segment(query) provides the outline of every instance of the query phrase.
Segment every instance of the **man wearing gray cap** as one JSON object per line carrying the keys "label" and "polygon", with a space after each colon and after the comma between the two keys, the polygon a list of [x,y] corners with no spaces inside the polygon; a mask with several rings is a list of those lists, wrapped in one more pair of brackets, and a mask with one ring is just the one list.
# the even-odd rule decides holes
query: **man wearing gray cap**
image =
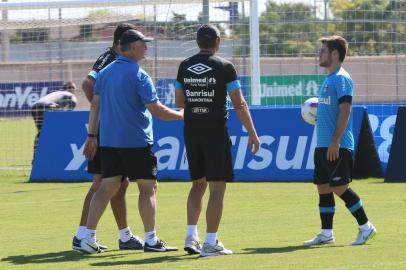
{"label": "man wearing gray cap", "polygon": [[[143,249],[144,242],[137,236],[133,234],[127,220],[127,210],[125,194],[129,183],[128,179],[123,179],[119,190],[110,202],[111,208],[116,221],[117,226],[119,230],[119,249],[126,250],[138,250]],[[91,103],[93,96],[93,91],[97,76],[100,71],[114,61],[120,55],[119,41],[121,36],[125,31],[133,29],[136,30],[134,25],[127,23],[119,23],[114,32],[114,37],[113,46],[107,49],[97,60],[94,64],[92,69],[85,78],[82,84],[82,88],[89,102]],[[88,161],[87,171],[93,175],[93,182],[86,195],[83,205],[79,226],[72,242],[72,248],[75,250],[81,250],[80,241],[85,237],[86,231],[86,225],[90,203],[94,194],[101,185],[102,177],[100,150],[97,150],[93,159]],[[100,248],[107,249],[107,246],[103,245],[99,242]]]}
{"label": "man wearing gray cap", "polygon": [[145,236],[144,252],[163,252],[177,250],[177,248],[168,246],[158,238],[155,229],[156,197],[157,183],[156,179],[157,167],[157,160],[152,150],[153,140],[152,115],[163,120],[178,120],[183,119],[183,111],[175,111],[165,106],[159,102],[155,88],[150,77],[139,65],[139,61],[144,58],[147,48],[146,43],[154,39],[145,36],[137,30],[129,30],[124,32],[120,39],[121,56],[98,74],[93,96],[89,121],[89,132],[84,151],[84,155],[89,159],[93,158],[97,148],[97,125],[100,118],[100,142],[102,169],[102,185],[94,195],[90,205],[86,237],[81,242],[81,251],[87,253],[98,253],[102,251],[96,241],[96,227],[109,201],[119,189],[123,176],[127,176],[131,181],[136,181],[139,189],[139,211],[144,226]]}

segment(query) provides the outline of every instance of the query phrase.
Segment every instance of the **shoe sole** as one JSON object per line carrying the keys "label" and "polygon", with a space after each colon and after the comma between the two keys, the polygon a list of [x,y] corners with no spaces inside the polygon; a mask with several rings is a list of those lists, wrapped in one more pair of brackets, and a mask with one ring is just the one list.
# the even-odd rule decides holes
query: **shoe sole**
{"label": "shoe sole", "polygon": [[200,254],[200,251],[193,247],[185,246],[184,248],[184,252],[185,251],[189,254]]}
{"label": "shoe sole", "polygon": [[[81,251],[83,250],[81,248],[76,246],[72,246],[72,250]],[[106,247],[103,247],[99,246],[100,250],[105,251],[109,248]]]}
{"label": "shoe sole", "polygon": [[217,256],[223,256],[232,255],[232,252],[231,254],[219,253],[200,253],[200,257],[204,257]]}
{"label": "shoe sole", "polygon": [[363,245],[367,243],[369,241],[374,238],[377,233],[377,231],[373,231],[365,241],[365,242],[359,244],[355,244],[351,243],[351,245],[355,246],[359,245]]}
{"label": "shoe sole", "polygon": [[322,242],[318,243],[310,244],[303,243],[304,246],[311,246],[326,245],[335,244],[335,240],[329,240],[331,241]]}
{"label": "shoe sole", "polygon": [[172,248],[158,249],[149,249],[151,248],[145,249],[144,247],[144,252],[165,252],[178,251],[178,249],[176,248],[174,248],[170,249]]}
{"label": "shoe sole", "polygon": [[85,250],[81,249],[75,249],[75,250],[80,252],[84,254],[90,254],[88,255],[95,254],[104,253],[104,251],[100,249],[100,251],[99,252],[91,253]]}
{"label": "shoe sole", "polygon": [[81,248],[76,246],[72,246],[72,250],[81,251]]}
{"label": "shoe sole", "polygon": [[119,250],[142,250],[145,248],[143,247],[135,248],[127,247],[119,247]]}

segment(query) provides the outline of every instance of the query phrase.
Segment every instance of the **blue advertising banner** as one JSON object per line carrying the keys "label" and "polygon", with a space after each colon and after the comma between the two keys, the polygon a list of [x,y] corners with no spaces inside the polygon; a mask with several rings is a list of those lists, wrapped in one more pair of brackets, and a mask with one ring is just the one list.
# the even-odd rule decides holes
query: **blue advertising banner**
{"label": "blue advertising banner", "polygon": [[89,114],[88,112],[46,112],[43,126],[41,131],[40,138],[37,148],[37,153],[33,165],[30,178],[31,181],[40,180],[60,180],[64,181],[79,180],[91,180],[92,176],[86,172],[87,162],[82,153],[87,135],[87,129]]}
{"label": "blue advertising banner", "polygon": [[392,144],[392,139],[396,121],[398,107],[401,105],[366,105],[373,135],[377,151],[381,162],[381,168],[385,174],[388,162],[390,153],[390,148]]}
{"label": "blue advertising banner", "polygon": [[[235,181],[303,181],[312,179],[314,166],[313,159],[313,153],[316,145],[314,127],[305,123],[301,117],[300,108],[278,109],[252,109],[251,113],[261,142],[261,148],[255,156],[248,150],[248,135],[232,110],[230,111],[229,130],[233,146],[232,150]],[[86,173],[87,162],[82,154],[87,131],[88,112],[47,112],[38,147],[37,157],[34,163],[30,179],[31,181],[42,180],[90,180],[91,176]],[[189,175],[183,137],[183,121],[177,121],[170,122],[154,119],[154,148],[158,161],[158,179],[188,180]],[[356,141],[358,140],[364,108],[354,108],[354,133]]]}
{"label": "blue advertising banner", "polygon": [[25,116],[30,114],[29,110],[36,101],[43,96],[51,92],[61,89],[63,85],[63,81],[46,81],[44,82],[31,82],[23,83],[19,82],[13,83],[0,83],[0,117],[19,116]]}

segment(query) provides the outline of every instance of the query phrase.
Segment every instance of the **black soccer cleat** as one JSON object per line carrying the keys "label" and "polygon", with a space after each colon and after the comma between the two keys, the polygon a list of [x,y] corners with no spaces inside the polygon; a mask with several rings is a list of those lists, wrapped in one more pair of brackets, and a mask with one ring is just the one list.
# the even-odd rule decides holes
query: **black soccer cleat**
{"label": "black soccer cleat", "polygon": [[119,249],[122,250],[142,250],[144,247],[144,241],[142,240],[137,236],[132,236],[128,241],[124,242],[123,243],[120,239],[119,242]]}
{"label": "black soccer cleat", "polygon": [[156,244],[154,245],[149,245],[146,241],[144,247],[144,252],[163,252],[176,251],[179,249],[176,247],[167,246],[165,242],[159,239],[158,239]]}

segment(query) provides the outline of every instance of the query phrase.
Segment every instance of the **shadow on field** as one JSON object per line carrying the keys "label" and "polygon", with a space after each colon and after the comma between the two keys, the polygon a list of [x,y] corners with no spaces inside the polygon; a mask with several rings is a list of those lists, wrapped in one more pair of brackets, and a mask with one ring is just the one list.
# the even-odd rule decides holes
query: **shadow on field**
{"label": "shadow on field", "polygon": [[[32,264],[58,263],[59,262],[71,262],[92,258],[91,256],[87,255],[75,251],[69,250],[71,251],[64,251],[48,253],[31,255],[19,255],[6,257],[1,259],[2,262],[6,262],[17,265]],[[123,257],[124,255],[117,254],[115,255],[111,254],[110,256],[107,251],[104,255],[99,255],[93,258],[101,258],[105,257],[112,258]]]}
{"label": "shadow on field", "polygon": [[263,254],[282,253],[293,252],[299,250],[305,250],[312,249],[325,248],[344,247],[341,245],[330,245],[314,246],[310,246],[299,245],[295,246],[277,247],[267,247],[247,248],[243,249],[242,248],[243,252],[237,254]]}
{"label": "shadow on field", "polygon": [[122,261],[108,261],[95,263],[91,263],[88,265],[95,266],[111,266],[130,265],[139,265],[148,264],[163,263],[167,263],[183,261],[188,260],[196,260],[200,258],[198,255],[194,256],[185,254],[186,255],[176,256],[177,255],[148,258],[134,260]]}

